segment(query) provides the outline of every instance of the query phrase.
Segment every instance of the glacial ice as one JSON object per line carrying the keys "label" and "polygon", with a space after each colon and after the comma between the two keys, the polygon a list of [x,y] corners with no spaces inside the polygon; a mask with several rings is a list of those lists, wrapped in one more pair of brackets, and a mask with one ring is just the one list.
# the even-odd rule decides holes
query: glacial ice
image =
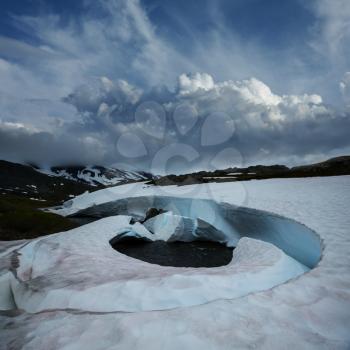
{"label": "glacial ice", "polygon": [[[128,257],[113,250],[109,245],[109,240],[121,230],[126,231],[130,217],[120,216],[105,218],[70,231],[35,240],[17,251],[19,255],[19,266],[16,270],[16,278],[12,277],[10,281],[11,290],[17,307],[31,313],[45,310],[70,309],[99,312],[126,311],[130,312],[168,309],[191,306],[209,302],[218,299],[233,299],[249,293],[270,288],[298,276],[308,270],[305,266],[283,253],[280,249],[269,243],[249,238],[240,239],[230,264],[216,268],[171,268],[147,263]],[[139,237],[149,237],[154,236],[143,229],[141,224],[129,225],[130,232],[134,232]],[[157,239],[168,238],[162,232]]]}

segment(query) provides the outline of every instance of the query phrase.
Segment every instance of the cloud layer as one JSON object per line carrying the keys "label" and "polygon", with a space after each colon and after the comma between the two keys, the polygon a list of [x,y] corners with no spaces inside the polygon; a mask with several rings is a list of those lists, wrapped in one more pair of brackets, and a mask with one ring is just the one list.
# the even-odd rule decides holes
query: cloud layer
{"label": "cloud layer", "polygon": [[[126,164],[142,168],[163,167],[153,159],[172,159],[179,173],[189,167],[202,168],[220,167],[258,162],[266,163],[279,162],[294,164],[349,152],[349,77],[350,9],[346,0],[324,0],[305,5],[312,21],[297,38],[289,37],[279,47],[270,45],[253,37],[244,41],[244,35],[228,24],[225,12],[239,11],[238,4],[206,2],[191,22],[185,19],[190,15],[177,8],[165,9],[149,6],[137,0],[127,1],[84,1],[83,12],[69,18],[54,12],[42,12],[38,15],[18,14],[11,16],[11,23],[23,36],[0,36],[0,157],[20,161],[27,161],[49,165],[71,163]],[[203,27],[200,19],[209,24]]]}
{"label": "cloud layer", "polygon": [[[220,167],[263,161],[268,162],[284,159],[288,163],[302,160],[306,156],[311,157],[325,157],[333,151],[346,151],[350,145],[348,134],[350,126],[350,116],[347,112],[339,113],[323,103],[321,95],[277,95],[264,83],[254,78],[245,80],[216,82],[208,73],[197,73],[192,75],[179,75],[176,89],[172,91],[165,89],[145,91],[122,80],[114,82],[106,77],[102,77],[87,85],[80,86],[64,98],[64,102],[74,107],[81,118],[77,121],[62,124],[55,129],[55,133],[26,128],[23,124],[4,122],[0,124],[1,140],[1,148],[3,156],[20,157],[28,161],[51,164],[80,162],[85,163],[109,163],[120,162],[132,165],[136,163],[142,168],[159,167],[164,171],[163,164],[155,164],[154,159],[162,153],[161,163],[175,157],[187,158],[182,151],[177,152],[175,146],[167,147],[175,143],[179,149],[185,145],[196,152],[195,167],[210,168],[212,160],[222,151],[231,149],[240,155],[237,162],[237,157],[223,157]],[[186,161],[179,172],[186,170]]]}

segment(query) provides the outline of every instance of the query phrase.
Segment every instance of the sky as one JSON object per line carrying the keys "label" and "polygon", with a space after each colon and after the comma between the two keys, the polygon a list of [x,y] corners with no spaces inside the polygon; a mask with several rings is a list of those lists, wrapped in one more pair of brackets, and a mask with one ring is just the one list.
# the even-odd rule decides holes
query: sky
{"label": "sky", "polygon": [[148,170],[158,173],[180,173],[194,170],[277,163],[292,165],[314,162],[338,155],[350,154],[350,0],[205,0],[201,1],[187,0],[75,0],[2,0],[1,5],[0,40],[0,159],[34,163],[42,167],[72,164],[96,164]]}

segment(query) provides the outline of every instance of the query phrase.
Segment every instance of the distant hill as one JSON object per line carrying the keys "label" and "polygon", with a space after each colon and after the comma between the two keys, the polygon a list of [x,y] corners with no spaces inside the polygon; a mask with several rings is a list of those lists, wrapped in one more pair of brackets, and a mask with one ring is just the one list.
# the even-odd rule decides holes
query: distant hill
{"label": "distant hill", "polygon": [[108,186],[138,181],[143,181],[153,179],[152,175],[146,172],[134,172],[96,166],[88,167],[73,166],[65,167],[54,167],[48,170],[40,169],[34,166],[19,164],[6,161],[0,159],[0,194],[12,194],[32,198],[35,200],[47,200],[51,202],[61,202],[75,196],[87,191],[93,191]]}
{"label": "distant hill", "polygon": [[38,169],[38,171],[51,176],[60,177],[88,184],[92,186],[108,186],[138,181],[152,180],[154,176],[150,173],[141,171],[132,171],[122,170],[110,167],[96,166],[67,166],[65,167],[53,167],[49,170]]}
{"label": "distant hill", "polygon": [[60,202],[69,199],[70,196],[75,196],[84,192],[94,190],[95,188],[87,184],[81,183],[63,178],[52,177],[41,173],[32,167],[30,166],[0,160],[0,193],[5,194],[12,194],[36,199],[37,200],[47,200],[55,202]]}
{"label": "distant hill", "polygon": [[257,179],[282,178],[304,177],[327,176],[350,175],[350,156],[342,156],[340,157],[332,158],[322,162],[313,164],[294,167],[290,168],[284,165],[272,165],[268,166],[262,165],[251,166],[244,168],[239,168],[235,167],[222,170],[210,171],[212,172],[204,171],[181,175],[173,175],[173,174],[154,179],[148,183],[162,186],[167,185],[184,185],[200,183],[238,181],[243,181]]}
{"label": "distant hill", "polygon": [[332,158],[323,162],[307,165],[294,167],[290,169],[290,173],[295,175],[302,176],[323,176],[346,175],[350,175],[350,156],[341,156],[339,157]]}

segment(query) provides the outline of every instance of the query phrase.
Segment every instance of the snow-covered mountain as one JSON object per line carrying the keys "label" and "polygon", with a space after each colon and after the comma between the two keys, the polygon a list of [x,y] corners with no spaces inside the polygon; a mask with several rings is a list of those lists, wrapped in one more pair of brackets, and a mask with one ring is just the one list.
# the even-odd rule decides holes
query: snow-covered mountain
{"label": "snow-covered mountain", "polygon": [[4,195],[8,194],[13,195],[22,196],[36,200],[49,200],[55,202],[60,202],[67,199],[87,191],[92,192],[95,188],[87,183],[74,181],[66,178],[47,175],[38,170],[38,168],[32,166],[0,160],[0,194]]}
{"label": "snow-covered mountain", "polygon": [[131,171],[118,169],[110,167],[94,166],[67,166],[65,167],[53,167],[49,169],[37,169],[41,172],[51,176],[62,177],[71,180],[86,183],[93,186],[108,186],[136,181],[151,180],[155,177],[150,173],[139,171]]}
{"label": "snow-covered mountain", "polygon": [[32,165],[21,164],[0,160],[0,194],[7,194],[23,196],[37,200],[48,200],[56,202],[60,202],[68,199],[87,191],[91,192],[101,188],[120,184],[124,184],[137,181],[146,181],[150,179],[156,179],[151,174],[144,172],[129,171],[95,166],[87,167],[80,166],[58,167],[42,169]]}

